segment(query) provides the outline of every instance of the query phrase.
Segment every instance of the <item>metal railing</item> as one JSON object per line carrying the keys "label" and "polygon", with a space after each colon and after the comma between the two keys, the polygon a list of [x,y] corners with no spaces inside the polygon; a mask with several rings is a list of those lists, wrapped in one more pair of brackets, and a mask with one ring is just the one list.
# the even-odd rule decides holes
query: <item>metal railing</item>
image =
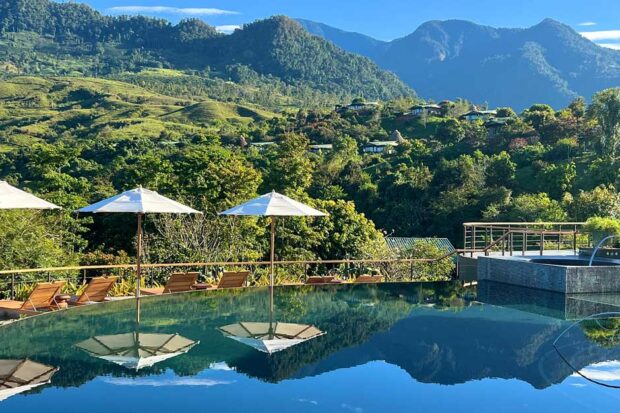
{"label": "metal railing", "polygon": [[591,240],[581,231],[585,222],[471,222],[464,224],[464,247],[461,252],[471,256],[482,253],[486,255],[493,253],[504,255],[511,255],[518,254],[525,255],[532,252],[542,255],[547,251],[563,251],[570,250],[577,255],[578,248],[590,246]]}
{"label": "metal railing", "polygon": [[[453,251],[436,258],[367,259],[327,260],[301,260],[275,261],[276,278],[288,282],[294,281],[303,282],[309,275],[316,274],[324,275],[337,269],[340,277],[346,280],[371,269],[377,270],[388,279],[413,280],[416,275],[416,264],[427,264],[432,265],[442,260],[451,258],[458,251]],[[115,275],[122,279],[126,279],[135,275],[136,264],[119,264],[117,265],[94,265],[4,270],[0,270],[0,298],[14,298],[16,290],[20,285],[44,281],[69,281],[79,284],[85,284],[92,276],[105,275]],[[142,275],[146,285],[152,285],[156,282],[163,283],[172,272],[185,271],[198,271],[203,278],[217,275],[227,269],[248,270],[259,278],[268,271],[270,261],[258,261],[252,262],[241,261],[237,262],[202,262],[180,263],[161,263],[141,264]],[[253,278],[251,282],[257,283],[258,278]]]}

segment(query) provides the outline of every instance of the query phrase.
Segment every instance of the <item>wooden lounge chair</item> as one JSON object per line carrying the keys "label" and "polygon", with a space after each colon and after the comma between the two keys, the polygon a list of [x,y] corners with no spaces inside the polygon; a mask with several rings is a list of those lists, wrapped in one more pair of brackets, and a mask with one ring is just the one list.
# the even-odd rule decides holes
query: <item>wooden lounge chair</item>
{"label": "wooden lounge chair", "polygon": [[5,300],[0,301],[0,311],[4,311],[8,313],[32,315],[43,311],[47,311],[61,308],[56,301],[55,298],[65,284],[64,280],[52,282],[38,283],[26,301]]}
{"label": "wooden lounge chair", "polygon": [[189,272],[185,273],[172,273],[164,287],[142,288],[140,289],[140,293],[144,295],[158,295],[191,291],[196,283],[199,273],[197,272]]}
{"label": "wooden lounge chair", "polygon": [[336,281],[334,276],[311,276],[306,279],[305,284],[309,285],[310,284],[327,284],[339,282],[338,281],[337,279]]}
{"label": "wooden lounge chair", "polygon": [[219,281],[217,286],[213,285],[208,286],[207,289],[217,289],[238,288],[243,287],[249,275],[249,271],[240,271],[236,272],[232,271],[225,271]]}
{"label": "wooden lounge chair", "polygon": [[359,284],[375,283],[379,283],[383,281],[384,277],[382,276],[361,275],[354,280],[354,283]]}
{"label": "wooden lounge chair", "polygon": [[69,305],[83,305],[91,303],[102,302],[106,299],[108,293],[111,289],[116,281],[118,277],[96,277],[91,279],[87,286],[80,296],[74,296],[68,301]]}

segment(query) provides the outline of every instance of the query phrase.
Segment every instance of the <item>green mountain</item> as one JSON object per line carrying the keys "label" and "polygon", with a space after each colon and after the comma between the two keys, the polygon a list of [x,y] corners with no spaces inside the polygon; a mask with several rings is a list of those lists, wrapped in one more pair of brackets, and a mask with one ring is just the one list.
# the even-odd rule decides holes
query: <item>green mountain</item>
{"label": "green mountain", "polygon": [[4,0],[0,6],[0,65],[8,72],[28,74],[106,76],[149,68],[165,68],[197,71],[205,76],[240,82],[267,84],[280,81],[293,88],[310,89],[342,98],[361,95],[373,99],[385,99],[414,94],[396,76],[380,69],[369,59],[346,52],[329,42],[311,35],[293,20],[280,16],[251,23],[229,35],[221,35],[212,27],[197,19],[184,20],[175,26],[164,20],[142,17],[112,17],[102,15],[86,5],[70,3],[56,3],[45,0]]}
{"label": "green mountain", "polygon": [[578,96],[589,96],[599,90],[620,85],[620,52],[603,48],[586,39],[569,27],[550,18],[532,27],[524,29],[505,29],[478,25],[471,22],[455,20],[427,22],[409,35],[391,42],[381,42],[314,23],[302,22],[305,28],[315,34],[333,42],[346,50],[368,56],[383,68],[394,72],[423,97],[438,100],[462,97],[478,103],[487,102],[493,106],[510,106],[521,109],[529,106],[533,103],[544,102],[556,107],[562,107]]}

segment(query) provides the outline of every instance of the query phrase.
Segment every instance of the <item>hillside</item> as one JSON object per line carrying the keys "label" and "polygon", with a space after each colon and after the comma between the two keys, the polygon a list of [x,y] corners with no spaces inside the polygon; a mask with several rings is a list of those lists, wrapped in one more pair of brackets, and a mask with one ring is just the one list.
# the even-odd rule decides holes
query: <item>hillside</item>
{"label": "hillside", "polygon": [[111,142],[126,139],[152,139],[163,142],[173,140],[175,136],[187,136],[204,135],[224,124],[236,125],[241,128],[255,122],[272,118],[275,114],[254,106],[219,102],[207,99],[199,102],[183,100],[153,93],[134,85],[111,80],[67,77],[61,78],[48,78],[17,76],[0,82],[0,137],[4,151],[33,144],[37,142],[50,142],[57,137],[63,137],[63,132],[71,131],[71,137],[107,140]]}
{"label": "hillside", "polygon": [[392,71],[414,88],[423,97],[438,100],[462,97],[478,103],[488,102],[491,106],[511,106],[521,110],[535,102],[544,102],[556,107],[564,107],[577,96],[589,96],[599,90],[620,85],[620,52],[603,48],[584,38],[568,26],[551,19],[547,19],[527,29],[500,29],[457,20],[427,22],[408,36],[386,43],[360,37],[355,34],[341,32],[304,22],[304,26],[314,34],[325,38],[350,51],[363,54],[374,59],[381,67]]}
{"label": "hillside", "polygon": [[346,52],[329,42],[311,35],[292,19],[280,16],[251,23],[229,35],[218,34],[214,28],[197,19],[184,20],[175,25],[163,20],[141,17],[116,17],[104,16],[87,6],[73,3],[56,3],[45,0],[7,0],[0,4],[0,64],[6,71],[22,74],[109,76],[129,71],[134,72],[149,68],[162,68],[188,70],[207,78],[215,78],[270,87],[274,82],[282,82],[294,89],[286,91],[289,95],[302,94],[308,89],[333,96],[332,101],[359,95],[372,99],[385,99],[414,94],[396,76],[380,69],[367,58]]}

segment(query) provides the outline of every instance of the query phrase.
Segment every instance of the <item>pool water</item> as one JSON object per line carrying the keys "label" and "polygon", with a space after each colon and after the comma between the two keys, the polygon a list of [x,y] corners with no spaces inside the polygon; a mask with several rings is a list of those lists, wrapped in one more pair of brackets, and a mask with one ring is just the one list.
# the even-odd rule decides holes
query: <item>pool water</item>
{"label": "pool water", "polygon": [[[521,294],[536,302],[525,305],[518,296],[497,286],[479,292],[451,283],[441,283],[276,287],[271,311],[269,290],[216,291],[143,298],[140,303],[140,319],[137,323],[135,299],[47,314],[0,327],[0,412],[53,412],[82,411],[90,413],[159,412],[416,412],[443,412],[466,411],[487,412],[612,412],[620,408],[620,391],[610,386],[620,385],[620,320],[615,313],[577,323],[557,308],[558,296]],[[58,369],[48,383],[3,398],[2,360],[27,360]],[[113,356],[103,354],[115,346],[129,348],[136,337],[145,348],[138,353],[130,351]],[[230,337],[231,330],[244,337]],[[542,311],[552,303],[550,311]]]}

